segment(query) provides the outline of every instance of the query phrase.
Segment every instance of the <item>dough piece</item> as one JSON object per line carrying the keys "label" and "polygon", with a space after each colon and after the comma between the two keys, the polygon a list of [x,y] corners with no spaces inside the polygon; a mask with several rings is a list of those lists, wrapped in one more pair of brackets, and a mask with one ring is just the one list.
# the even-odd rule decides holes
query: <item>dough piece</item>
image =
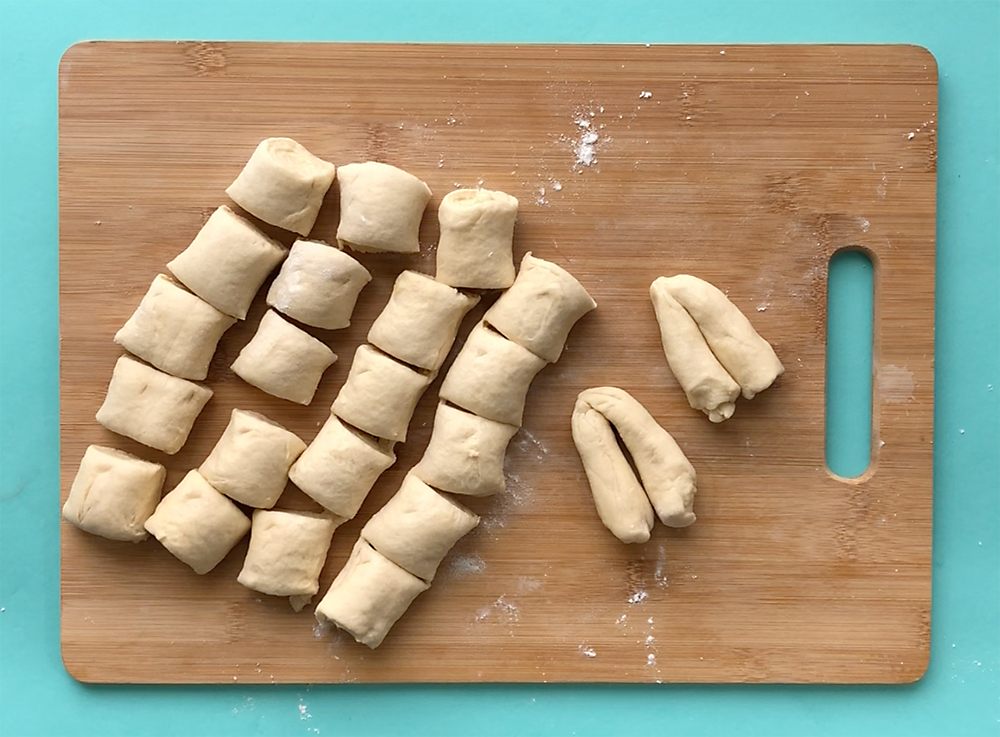
{"label": "dough piece", "polygon": [[649,540],[655,517],[652,506],[619,446],[611,426],[605,417],[591,407],[583,399],[578,399],[572,415],[572,435],[583,464],[591,489],[597,512],[603,524],[623,543],[643,543]]}
{"label": "dough piece", "polygon": [[289,470],[290,480],[312,499],[334,514],[349,519],[355,516],[379,476],[396,461],[391,441],[375,439],[343,424],[336,416],[331,414],[316,437]]}
{"label": "dough piece", "polygon": [[489,496],[505,490],[504,457],[508,443],[518,431],[518,427],[487,419],[441,402],[437,408],[430,440],[422,458],[412,470],[413,474],[432,487],[448,492],[476,496]]}
{"label": "dough piece", "polygon": [[209,455],[199,468],[199,472],[214,488],[238,502],[256,508],[271,508],[283,492],[287,481],[289,468],[307,446],[298,436],[260,414],[233,408],[229,424]]}
{"label": "dough piece", "polygon": [[731,417],[735,409],[735,401],[740,393],[740,386],[726,371],[712,352],[694,320],[674,298],[666,287],[665,278],[655,279],[650,288],[650,294],[660,331],[663,348],[669,366],[685,393],[691,407],[704,412],[712,422],[721,422]]}
{"label": "dough piece", "polygon": [[709,283],[690,275],[679,275],[663,279],[664,286],[696,322],[710,348],[724,368],[740,386],[744,397],[750,399],[770,386],[784,370],[771,345],[757,333],[748,319],[718,288]]}
{"label": "dough piece", "polygon": [[295,242],[267,294],[267,304],[282,313],[302,323],[325,329],[340,329],[348,327],[360,292],[372,279],[371,274],[356,260],[339,249],[320,242],[299,239]]}
{"label": "dough piece", "polygon": [[378,252],[419,253],[418,233],[424,210],[431,197],[431,189],[416,177],[398,168],[383,163],[368,162],[341,166],[339,172],[341,214],[336,238],[339,244],[361,252]]}
{"label": "dough piece", "polygon": [[155,537],[176,557],[200,575],[213,569],[249,531],[252,522],[232,501],[212,487],[196,470],[188,472],[182,481],[161,500],[154,513],[145,523],[146,530]]}
{"label": "dough piece", "polygon": [[434,378],[418,372],[368,345],[361,345],[357,350],[347,379],[332,406],[332,410],[340,419],[376,437],[400,442],[405,441],[409,423],[419,399]]}
{"label": "dough piece", "polygon": [[222,334],[236,323],[236,319],[220,311],[174,282],[168,276],[161,274],[156,277],[134,313],[114,337],[114,341],[136,356],[171,375],[192,380],[205,380],[210,364]]}
{"label": "dough piece", "polygon": [[113,540],[139,542],[148,536],[143,524],[158,505],[166,471],[162,465],[150,462],[113,448],[91,445],[86,450],[62,511],[63,518],[84,531]]}
{"label": "dough piece", "polygon": [[696,488],[696,472],[671,435],[663,429],[640,403],[623,390],[612,387],[601,387],[580,392],[574,412],[585,412],[588,406],[602,415],[614,426],[630,454],[641,479],[642,485],[660,520],[669,527],[685,527],[695,522],[696,517],[692,510]]}
{"label": "dough piece", "polygon": [[121,356],[116,363],[104,402],[96,415],[97,421],[109,430],[171,455],[179,451],[186,442],[196,418],[213,394],[212,389],[169,375],[127,356]]}
{"label": "dough piece", "polygon": [[479,297],[465,294],[424,274],[412,271],[402,271],[395,281],[390,299],[372,325],[367,337],[369,342],[392,357],[416,367],[436,371],[444,362],[454,342],[462,319],[479,302]]}
{"label": "dough piece", "polygon": [[305,512],[262,510],[258,509],[253,513],[250,542],[244,564],[237,581],[246,587],[269,595],[295,597],[291,604],[298,611],[319,591],[319,576],[325,562],[335,529],[344,520],[330,515]]}
{"label": "dough piece", "polygon": [[581,317],[596,307],[596,303],[579,282],[569,273],[555,264],[532,256],[530,252],[522,259],[520,271],[512,286],[504,293],[485,314],[484,320],[501,334],[549,362],[556,362],[561,354],[570,330]]}
{"label": "dough piece", "polygon": [[262,318],[257,331],[252,339],[242,350],[232,365],[232,370],[246,382],[273,396],[306,405],[310,404],[324,371],[337,360],[337,356],[323,343],[289,322],[271,309]]}
{"label": "dough piece", "polygon": [[223,205],[215,211],[187,248],[166,265],[177,279],[195,294],[219,310],[233,317],[244,319],[257,292],[270,273],[286,256],[286,249]]}
{"label": "dough piece", "polygon": [[472,331],[448,372],[440,389],[440,398],[485,418],[517,427],[521,426],[526,396],[531,383],[537,373],[546,365],[546,361],[525,348],[507,339],[481,322]]}
{"label": "dough piece", "polygon": [[310,153],[304,146],[289,138],[268,138],[260,143],[237,178],[226,190],[227,195],[248,212],[265,222],[305,236],[309,234],[315,222],[325,195],[335,178],[336,167]]}
{"label": "dough piece", "polygon": [[350,557],[317,607],[314,615],[321,624],[331,622],[352,635],[357,641],[374,650],[381,644],[391,628],[405,612],[414,599],[429,588],[428,584],[395,564],[376,551],[363,539],[359,539],[353,549]]}
{"label": "dough piece", "polygon": [[479,189],[460,189],[447,194],[443,199],[438,211],[440,235],[436,256],[436,279],[450,286],[483,289],[504,289],[511,286],[516,276],[512,250],[512,240],[518,206],[517,198],[502,192]]}
{"label": "dough piece", "polygon": [[458,540],[477,526],[481,519],[468,509],[433,489],[411,473],[405,477],[399,490],[368,522],[360,534],[374,549],[399,566],[428,583],[432,581],[440,563]]}

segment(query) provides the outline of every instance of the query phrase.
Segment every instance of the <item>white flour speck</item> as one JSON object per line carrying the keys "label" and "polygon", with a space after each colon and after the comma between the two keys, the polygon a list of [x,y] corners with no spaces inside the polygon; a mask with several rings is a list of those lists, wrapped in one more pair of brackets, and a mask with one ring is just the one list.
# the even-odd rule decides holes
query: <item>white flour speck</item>
{"label": "white flour speck", "polygon": [[627,614],[623,614],[614,622],[618,625],[623,625],[625,624],[627,620]]}
{"label": "white flour speck", "polygon": [[481,574],[485,572],[486,568],[486,562],[477,554],[471,555],[459,555],[452,559],[450,566],[451,572],[457,577],[461,577]]}
{"label": "white flour speck", "polygon": [[648,593],[644,590],[639,590],[634,593],[628,597],[627,602],[632,605],[636,604],[640,604],[645,601],[648,597]]}
{"label": "white flour speck", "polygon": [[720,50],[720,54],[723,55],[725,55],[726,51],[724,50]]}
{"label": "white flour speck", "polygon": [[648,618],[647,622],[649,625],[653,625],[653,618],[652,616]]}
{"label": "white flour speck", "polygon": [[485,606],[478,610],[475,619],[476,622],[482,622],[495,615],[498,621],[503,622],[511,623],[519,621],[519,610],[517,606],[506,599],[506,595],[502,595],[491,605]]}
{"label": "white flour speck", "polygon": [[656,665],[656,657],[654,653],[648,653],[647,656],[647,666],[652,667]]}
{"label": "white flour speck", "polygon": [[870,223],[867,219],[863,219],[860,224],[863,232],[868,232],[870,227]]}
{"label": "white flour speck", "polygon": [[583,645],[580,645],[579,650],[585,657],[590,658],[596,658],[597,654],[595,650],[591,647]]}
{"label": "white flour speck", "polygon": [[538,590],[542,586],[542,582],[538,579],[526,576],[523,576],[518,579],[518,584],[517,589],[518,593],[525,593]]}
{"label": "white flour speck", "polygon": [[756,309],[759,312],[765,312],[768,308],[768,303],[763,303],[759,305],[758,305]]}
{"label": "white flour speck", "polygon": [[557,192],[562,190],[562,186],[560,182],[555,180],[552,184],[552,189]]}
{"label": "white flour speck", "polygon": [[907,137],[907,140],[912,140],[915,136],[915,132],[910,132]]}
{"label": "white flour speck", "polygon": [[647,99],[652,98],[652,93],[648,91],[644,90],[639,93],[639,98],[642,99]]}
{"label": "white flour speck", "polygon": [[300,720],[304,720],[303,721],[311,719],[311,715],[308,710],[308,708],[301,698],[300,698],[298,706],[298,710],[300,715]]}
{"label": "white flour speck", "polygon": [[655,640],[653,635],[649,635],[646,637],[646,641],[645,641],[647,645],[652,645],[655,641]]}

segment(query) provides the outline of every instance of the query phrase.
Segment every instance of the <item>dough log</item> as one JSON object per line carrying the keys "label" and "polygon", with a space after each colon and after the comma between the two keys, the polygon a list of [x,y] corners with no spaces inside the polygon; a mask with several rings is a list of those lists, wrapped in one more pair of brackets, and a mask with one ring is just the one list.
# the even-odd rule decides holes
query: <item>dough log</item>
{"label": "dough log", "polygon": [[337,238],[338,244],[363,252],[419,253],[419,228],[424,210],[431,197],[431,189],[415,176],[393,166],[377,162],[343,165],[339,170],[341,212]]}
{"label": "dough log", "polygon": [[480,189],[459,189],[448,194],[443,198],[439,209],[440,237],[436,254],[436,279],[451,286],[479,289],[506,289],[514,282],[515,272],[512,250],[512,241],[519,200],[503,192]]}

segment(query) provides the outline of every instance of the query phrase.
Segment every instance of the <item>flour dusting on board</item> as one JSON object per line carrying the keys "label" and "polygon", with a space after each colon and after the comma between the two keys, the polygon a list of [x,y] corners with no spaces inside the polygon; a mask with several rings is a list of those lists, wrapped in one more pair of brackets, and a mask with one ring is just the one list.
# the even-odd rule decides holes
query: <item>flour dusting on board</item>
{"label": "flour dusting on board", "polygon": [[628,597],[627,602],[631,605],[642,604],[648,597],[647,591],[643,590],[636,591]]}
{"label": "flour dusting on board", "polygon": [[579,645],[579,652],[583,655],[588,658],[597,658],[597,653],[592,647],[585,645]]}
{"label": "flour dusting on board", "polygon": [[603,106],[591,105],[577,108],[571,119],[575,130],[572,136],[562,135],[558,140],[570,146],[574,157],[572,170],[581,173],[587,168],[597,164],[599,150],[611,140],[604,131],[605,125],[597,120],[597,116],[605,111]]}
{"label": "flour dusting on board", "polygon": [[450,562],[449,569],[455,577],[464,577],[481,574],[486,571],[486,562],[476,553],[471,555],[459,555],[454,557]]}
{"label": "flour dusting on board", "polygon": [[474,620],[477,622],[483,622],[489,620],[493,620],[505,623],[511,623],[519,621],[520,617],[520,612],[518,607],[507,599],[505,593],[491,604],[483,607],[478,610]]}
{"label": "flour dusting on board", "polygon": [[496,502],[480,524],[482,528],[495,537],[497,530],[504,528],[516,509],[526,507],[530,502],[534,489],[524,478],[523,469],[541,462],[549,453],[547,446],[528,430],[523,427],[512,440],[504,460],[505,491],[499,495]]}

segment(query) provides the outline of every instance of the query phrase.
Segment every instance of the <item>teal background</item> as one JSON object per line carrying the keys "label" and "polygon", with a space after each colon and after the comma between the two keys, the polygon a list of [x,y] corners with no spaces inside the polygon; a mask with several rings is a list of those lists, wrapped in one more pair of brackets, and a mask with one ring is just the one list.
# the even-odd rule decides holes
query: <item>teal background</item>
{"label": "teal background", "polygon": [[[7,735],[591,734],[1000,735],[1000,343],[1000,232],[997,159],[1000,136],[1000,6],[995,2],[596,2],[295,2],[197,0],[192,2],[0,0],[0,556],[0,733]],[[928,47],[940,64],[933,619],[931,662],[925,678],[912,686],[888,687],[468,685],[432,686],[95,687],[78,684],[63,670],[59,649],[58,577],[57,66],[61,53],[75,41],[100,38],[232,40],[725,43],[832,42],[916,43]]]}

